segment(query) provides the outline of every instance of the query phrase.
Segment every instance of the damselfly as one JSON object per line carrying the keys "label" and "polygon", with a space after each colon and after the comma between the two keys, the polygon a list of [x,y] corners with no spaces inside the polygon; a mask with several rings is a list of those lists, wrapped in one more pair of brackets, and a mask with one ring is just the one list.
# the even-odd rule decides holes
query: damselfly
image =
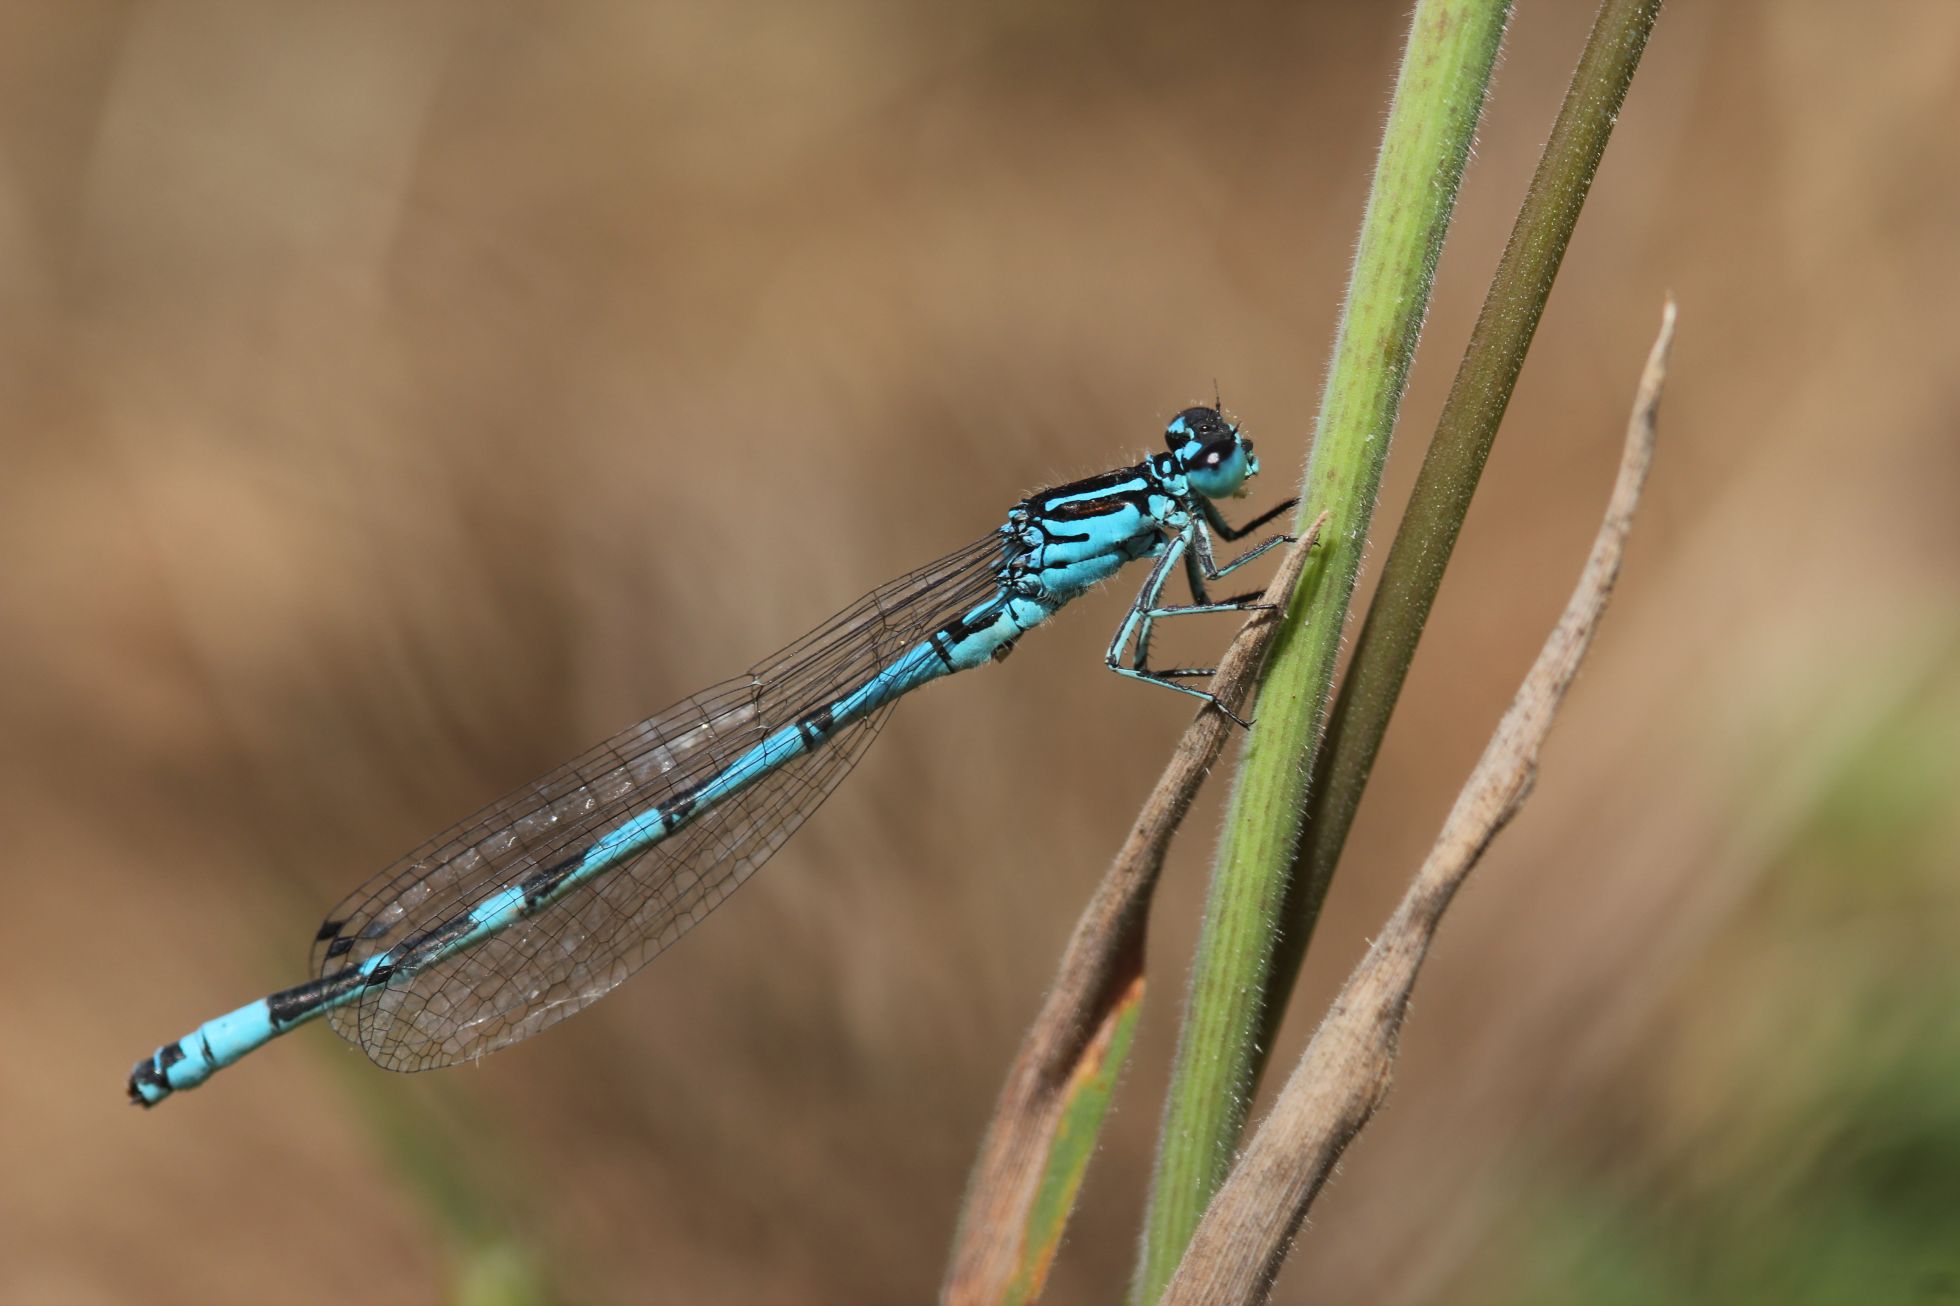
{"label": "damselfly", "polygon": [[[1213,501],[1237,494],[1258,469],[1251,442],[1214,407],[1191,407],[1167,425],[1167,451],[1130,466],[1029,496],[986,538],[877,589],[786,649],[642,722],[432,839],[343,900],[317,931],[311,960],[316,979],[219,1016],[136,1064],[127,1083],[131,1101],[150,1107],[318,1015],[387,1070],[414,1071],[464,1062],[534,1034],[596,1001],[695,926],[789,839],[863,754],[898,698],[932,680],[1003,657],[1022,635],[1133,560],[1155,563],[1108,649],[1106,663],[1117,673],[1211,701],[1203,668],[1152,669],[1148,659],[1153,622],[1169,617],[1245,608],[1254,595],[1211,600],[1205,586],[1291,537],[1275,535],[1221,566],[1213,557],[1212,534],[1236,541],[1293,506],[1283,503],[1240,528],[1229,527]],[[1181,565],[1194,601],[1165,607],[1163,587]]]}

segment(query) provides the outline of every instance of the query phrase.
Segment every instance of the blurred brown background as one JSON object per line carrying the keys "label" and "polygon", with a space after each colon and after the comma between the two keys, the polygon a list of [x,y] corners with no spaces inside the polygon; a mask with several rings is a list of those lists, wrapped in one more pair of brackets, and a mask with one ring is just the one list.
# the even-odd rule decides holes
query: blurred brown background
{"label": "blurred brown background", "polygon": [[[201,1019],[299,978],[318,913],[406,846],[606,733],[754,660],[884,579],[985,532],[1022,492],[1139,456],[1174,410],[1220,389],[1260,442],[1263,501],[1297,479],[1405,17],[1402,5],[1055,6],[14,2],[0,8],[0,651],[7,941],[0,960],[0,1300],[78,1302],[477,1301],[910,1302],[931,1296],[979,1129],[1068,928],[1188,711],[1099,668],[1127,591],[1088,599],[1003,666],[922,694],[777,864],[687,943],[588,1015],[472,1070],[398,1079],[312,1028],[153,1114],[121,1104],[128,1063]],[[1479,871],[1419,989],[1396,1094],[1320,1204],[1279,1290],[1285,1302],[1936,1301],[1960,1299],[1960,706],[1958,6],[1676,2],[1663,16],[1552,302],[1331,901],[1282,1062],[1393,901],[1568,591],[1604,499],[1638,365],[1669,289],[1683,309],[1657,467],[1620,594],[1525,815]],[[1389,529],[1590,18],[1590,5],[1521,4],[1448,251],[1378,523]],[[1051,1301],[1117,1301],[1126,1280],[1222,782],[1194,817],[1161,896],[1146,1027],[1052,1283]]]}

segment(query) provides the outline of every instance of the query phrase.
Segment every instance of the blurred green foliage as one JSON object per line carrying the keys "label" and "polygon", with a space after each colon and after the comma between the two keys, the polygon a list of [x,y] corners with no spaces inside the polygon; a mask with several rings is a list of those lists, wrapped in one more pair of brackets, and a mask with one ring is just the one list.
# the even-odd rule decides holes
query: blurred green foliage
{"label": "blurred green foliage", "polygon": [[[364,1059],[336,1054],[332,1058],[376,1151],[394,1173],[409,1202],[422,1210],[437,1241],[447,1249],[449,1266],[448,1299],[458,1306],[541,1306],[553,1300],[545,1255],[530,1232],[541,1226],[525,1197],[531,1189],[522,1179],[530,1170],[506,1143],[509,1130],[474,1106],[470,1095],[433,1077],[420,1077],[409,1092],[399,1080],[375,1075]],[[331,1054],[345,1050],[323,1042]]]}
{"label": "blurred green foliage", "polygon": [[1482,1297],[1524,1303],[1917,1303],[1960,1302],[1960,946],[1960,874],[1952,850],[1960,845],[1960,657],[1950,657],[1937,675],[1888,707],[1846,749],[1791,837],[1776,851],[1751,901],[1684,980],[1647,1069],[1660,1081],[1632,1121],[1580,1124],[1575,1141],[1533,1175],[1503,1237],[1485,1250],[1474,1275]]}

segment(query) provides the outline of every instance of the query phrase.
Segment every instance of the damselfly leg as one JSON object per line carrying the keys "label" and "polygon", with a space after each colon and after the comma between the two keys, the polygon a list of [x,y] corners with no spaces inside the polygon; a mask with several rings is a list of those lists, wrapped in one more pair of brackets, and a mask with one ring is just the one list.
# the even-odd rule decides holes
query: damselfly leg
{"label": "damselfly leg", "polygon": [[[1203,581],[1219,579],[1296,537],[1286,534],[1275,535],[1221,566],[1214,562],[1208,525],[1228,539],[1240,538],[1294,506],[1295,500],[1280,504],[1236,531],[1206,501],[1204,518],[1193,517],[1186,529],[1170,538],[1115,635],[1106,656],[1106,665],[1117,674],[1174,690],[1213,705],[1240,726],[1249,728],[1250,723],[1222,705],[1211,692],[1179,681],[1213,676],[1217,668],[1150,668],[1149,647],[1155,621],[1165,618],[1257,609],[1263,591],[1253,591],[1219,600],[1209,598]],[[1173,569],[1182,562],[1196,603],[1184,605],[1160,605],[1158,601]],[[1134,655],[1126,662],[1122,652],[1134,642]]]}

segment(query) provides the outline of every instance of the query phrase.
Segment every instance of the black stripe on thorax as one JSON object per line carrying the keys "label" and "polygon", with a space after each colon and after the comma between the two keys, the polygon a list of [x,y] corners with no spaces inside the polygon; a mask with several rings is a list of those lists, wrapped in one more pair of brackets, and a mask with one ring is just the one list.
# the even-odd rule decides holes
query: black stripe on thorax
{"label": "black stripe on thorax", "polygon": [[1098,474],[1038,492],[1025,500],[1031,510],[1038,512],[1051,507],[1061,500],[1100,496],[1128,482],[1142,479],[1140,467],[1126,467]]}
{"label": "black stripe on thorax", "polygon": [[1070,501],[1057,506],[1051,513],[1051,519],[1066,521],[1082,521],[1115,515],[1127,507],[1142,517],[1151,517],[1150,502],[1151,493],[1148,489],[1140,488],[1136,490],[1112,494],[1096,499]]}
{"label": "black stripe on thorax", "polygon": [[1070,501],[1119,499],[1134,503],[1145,501],[1151,493],[1168,493],[1164,483],[1167,472],[1173,470],[1165,454],[1142,463],[1117,469],[1038,492],[1022,502],[1025,509],[1032,514],[1067,512]]}

